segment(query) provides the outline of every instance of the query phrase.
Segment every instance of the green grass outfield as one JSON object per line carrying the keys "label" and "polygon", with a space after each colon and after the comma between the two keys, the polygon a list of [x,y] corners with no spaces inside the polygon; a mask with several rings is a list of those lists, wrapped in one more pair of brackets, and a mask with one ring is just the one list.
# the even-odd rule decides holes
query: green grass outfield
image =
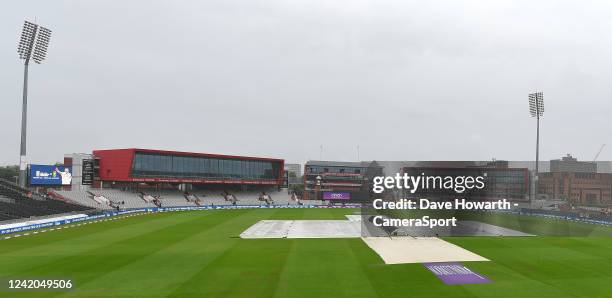
{"label": "green grass outfield", "polygon": [[446,286],[420,264],[387,265],[359,239],[240,239],[239,234],[261,219],[345,219],[344,215],[356,211],[345,209],[252,209],[247,210],[203,211],[149,214],[0,241],[0,278],[73,278],[76,287],[68,291],[45,292],[41,291],[17,292],[0,291],[1,297],[100,297],[121,296],[146,297],[612,297],[612,237],[458,237],[445,239],[492,260],[488,262],[470,262],[464,264],[493,280],[493,284]]}

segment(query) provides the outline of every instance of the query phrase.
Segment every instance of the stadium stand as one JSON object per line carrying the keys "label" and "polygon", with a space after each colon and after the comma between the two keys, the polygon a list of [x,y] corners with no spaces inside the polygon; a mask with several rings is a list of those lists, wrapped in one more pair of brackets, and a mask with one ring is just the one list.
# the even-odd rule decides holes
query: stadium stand
{"label": "stadium stand", "polygon": [[[153,207],[172,207],[195,206],[226,205],[232,205],[232,202],[226,200],[222,191],[212,190],[197,190],[192,192],[186,193],[176,190],[154,190],[138,192],[134,191],[125,191],[117,189],[91,189],[90,191],[76,190],[57,190],[56,193],[73,202],[88,207],[104,210],[109,210],[116,209],[117,205],[121,209],[127,209]],[[258,200],[262,192],[256,191],[247,191],[245,192],[231,192],[237,200],[235,205],[266,205],[266,202]],[[274,205],[298,205],[285,190],[279,191],[275,190],[271,190],[266,192],[272,199]],[[305,205],[321,203],[318,201],[301,201]],[[105,199],[110,203],[105,203]]]}
{"label": "stadium stand", "polygon": [[38,194],[32,192],[4,179],[0,179],[0,220],[9,220],[42,216],[74,212],[80,212],[89,210],[91,209],[81,205],[73,204],[57,200]]}

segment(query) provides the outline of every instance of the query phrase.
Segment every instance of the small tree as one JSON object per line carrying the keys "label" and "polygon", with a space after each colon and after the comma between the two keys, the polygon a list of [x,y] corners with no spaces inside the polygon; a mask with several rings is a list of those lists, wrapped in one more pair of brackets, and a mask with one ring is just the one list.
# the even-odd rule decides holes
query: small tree
{"label": "small tree", "polygon": [[304,189],[304,185],[302,184],[291,184],[293,185],[289,185],[289,188],[290,192],[295,192],[299,194],[303,193]]}
{"label": "small tree", "polygon": [[19,166],[15,165],[9,165],[11,166],[0,167],[0,178],[7,180],[13,181],[13,179],[19,175]]}

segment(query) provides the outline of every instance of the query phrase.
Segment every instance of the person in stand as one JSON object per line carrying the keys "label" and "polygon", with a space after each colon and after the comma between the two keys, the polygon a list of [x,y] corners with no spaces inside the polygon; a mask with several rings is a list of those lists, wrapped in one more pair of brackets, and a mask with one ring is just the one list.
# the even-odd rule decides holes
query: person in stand
{"label": "person in stand", "polygon": [[297,195],[295,191],[293,191],[291,195],[291,200],[297,202],[298,200]]}
{"label": "person in stand", "polygon": [[262,191],[261,197],[260,195],[262,201],[265,201],[268,206],[269,206],[274,203],[273,202],[273,201],[270,195],[269,195],[264,191],[263,193]]}
{"label": "person in stand", "polygon": [[304,204],[300,201],[300,200],[296,192],[294,191],[292,194],[291,199],[297,203],[297,204],[301,206],[302,205]]}
{"label": "person in stand", "polygon": [[237,205],[237,201],[238,201],[234,194],[230,194],[228,193],[229,200],[231,201],[233,206],[236,206]]}

